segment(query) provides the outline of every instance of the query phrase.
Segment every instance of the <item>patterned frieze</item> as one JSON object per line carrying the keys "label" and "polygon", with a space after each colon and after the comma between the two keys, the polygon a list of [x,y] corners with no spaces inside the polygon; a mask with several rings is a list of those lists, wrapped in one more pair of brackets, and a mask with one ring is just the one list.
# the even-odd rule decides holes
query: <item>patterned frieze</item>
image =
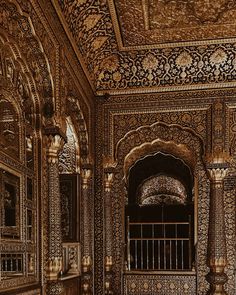
{"label": "patterned frieze", "polygon": [[[104,265],[105,271],[105,294],[110,295],[108,294],[113,294],[112,279],[113,256],[112,246],[113,238],[112,214],[112,184],[114,177],[114,167],[106,167],[104,169],[104,184],[103,182],[104,190],[104,196],[105,218],[105,226],[106,230],[105,235],[105,267]],[[106,160],[104,164],[106,166]]]}
{"label": "patterned frieze", "polygon": [[[27,284],[31,284],[35,283],[35,279],[34,277],[28,276],[29,277],[24,277],[18,278],[15,280],[4,280],[4,284],[2,280],[2,285],[4,285],[4,288],[8,289],[22,286],[23,288],[23,285]],[[38,294],[37,292],[36,294]]]}
{"label": "patterned frieze", "polygon": [[126,295],[137,294],[141,295],[152,294],[164,295],[169,294],[182,295],[186,294],[187,295],[196,295],[196,282],[194,273],[191,275],[167,275],[161,274],[157,275],[147,274],[142,275],[134,274],[124,274],[124,294]]}

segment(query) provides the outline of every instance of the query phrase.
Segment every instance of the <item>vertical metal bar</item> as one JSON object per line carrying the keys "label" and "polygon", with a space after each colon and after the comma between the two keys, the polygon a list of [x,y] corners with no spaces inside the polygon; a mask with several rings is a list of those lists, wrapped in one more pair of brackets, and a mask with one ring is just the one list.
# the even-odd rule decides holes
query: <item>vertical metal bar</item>
{"label": "vertical metal bar", "polygon": [[143,271],[143,230],[142,223],[140,228],[141,232],[141,268]]}
{"label": "vertical metal bar", "polygon": [[129,218],[129,216],[127,216],[127,258],[128,268],[129,272],[131,268],[130,255],[131,255],[130,250],[130,228],[129,221],[130,223]]}
{"label": "vertical metal bar", "polygon": [[146,243],[146,249],[147,247],[146,251],[147,259],[146,258],[147,266],[147,271],[149,268],[149,249],[148,251],[149,242],[148,244],[149,240],[147,238]]}
{"label": "vertical metal bar", "polygon": [[163,240],[164,248],[164,268],[166,271],[166,238],[165,240],[166,236],[166,229],[165,224],[163,224],[164,234],[164,242]]}
{"label": "vertical metal bar", "polygon": [[191,225],[191,215],[189,215],[189,267],[190,271],[192,267],[191,265],[192,261],[192,240]]}
{"label": "vertical metal bar", "polygon": [[168,241],[170,242],[170,256],[169,254],[170,260],[170,270],[172,270],[172,240]]}
{"label": "vertical metal bar", "polygon": [[175,243],[175,251],[176,265],[176,269],[178,269],[178,243],[177,239],[178,235],[177,230],[178,232],[177,224],[175,224],[175,240],[176,238]]}
{"label": "vertical metal bar", "polygon": [[16,272],[19,272],[18,262],[18,258],[16,256]]}
{"label": "vertical metal bar", "polygon": [[152,224],[152,269],[156,268],[155,267],[155,253],[154,248],[155,248],[154,233],[155,233],[154,228],[154,226],[156,225]]}
{"label": "vertical metal bar", "polygon": [[185,241],[181,240],[181,251],[182,263],[181,261],[182,271],[184,268],[184,259],[183,254],[184,256],[183,246],[183,242]]}
{"label": "vertical metal bar", "polygon": [[10,261],[10,270],[13,271],[13,256],[11,254]]}
{"label": "vertical metal bar", "polygon": [[158,240],[158,268],[160,271],[160,255],[161,257],[160,253],[161,255],[160,250],[160,240]]}
{"label": "vertical metal bar", "polygon": [[137,240],[135,240],[135,269],[137,269],[138,268],[137,263]]}

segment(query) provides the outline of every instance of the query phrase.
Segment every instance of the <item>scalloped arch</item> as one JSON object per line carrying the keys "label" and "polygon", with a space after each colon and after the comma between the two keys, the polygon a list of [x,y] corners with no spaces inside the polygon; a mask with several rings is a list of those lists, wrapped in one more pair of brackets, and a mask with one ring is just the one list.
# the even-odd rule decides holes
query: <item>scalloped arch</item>
{"label": "scalloped arch", "polygon": [[162,152],[173,155],[185,161],[185,162],[193,171],[198,159],[204,154],[202,139],[190,129],[175,124],[173,125],[168,125],[161,122],[157,122],[149,126],[142,126],[127,133],[117,144],[115,154],[115,160],[120,163],[123,163],[124,175],[127,176],[130,167],[139,159],[151,154]]}

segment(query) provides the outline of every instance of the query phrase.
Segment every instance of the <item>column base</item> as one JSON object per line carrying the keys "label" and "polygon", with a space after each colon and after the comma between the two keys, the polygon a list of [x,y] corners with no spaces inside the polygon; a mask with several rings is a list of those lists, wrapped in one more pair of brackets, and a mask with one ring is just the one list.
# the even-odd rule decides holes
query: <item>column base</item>
{"label": "column base", "polygon": [[226,274],[222,272],[223,273],[217,273],[211,272],[207,274],[206,278],[209,283],[210,283],[210,290],[205,294],[210,295],[228,295],[226,291],[224,289],[224,285],[227,281],[227,279],[228,279]]}

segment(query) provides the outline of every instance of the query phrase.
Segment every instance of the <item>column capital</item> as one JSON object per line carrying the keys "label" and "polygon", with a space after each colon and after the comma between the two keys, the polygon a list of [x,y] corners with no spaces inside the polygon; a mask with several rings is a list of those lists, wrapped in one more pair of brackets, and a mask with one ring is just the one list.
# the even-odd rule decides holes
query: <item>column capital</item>
{"label": "column capital", "polygon": [[114,172],[110,170],[106,169],[104,172],[104,184],[105,190],[106,192],[110,192],[111,190],[112,183],[114,178]]}
{"label": "column capital", "polygon": [[210,180],[214,182],[214,183],[218,183],[223,182],[223,181],[227,174],[229,166],[230,166],[229,163],[231,158],[229,152],[222,150],[223,151],[208,153],[206,156],[206,167],[210,177]]}
{"label": "column capital", "polygon": [[208,165],[207,166],[207,170],[210,176],[210,179],[215,183],[223,182],[223,181],[227,174],[229,165],[227,164],[210,164]]}
{"label": "column capital", "polygon": [[47,150],[48,162],[53,163],[59,162],[58,161],[58,154],[59,152],[62,148],[66,141],[66,135],[56,126],[52,126],[45,128],[44,132],[45,136],[45,142]]}
{"label": "column capital", "polygon": [[85,189],[89,188],[88,187],[88,184],[90,179],[92,175],[92,165],[90,164],[86,164],[88,165],[83,165],[81,169],[82,184],[82,188]]}

